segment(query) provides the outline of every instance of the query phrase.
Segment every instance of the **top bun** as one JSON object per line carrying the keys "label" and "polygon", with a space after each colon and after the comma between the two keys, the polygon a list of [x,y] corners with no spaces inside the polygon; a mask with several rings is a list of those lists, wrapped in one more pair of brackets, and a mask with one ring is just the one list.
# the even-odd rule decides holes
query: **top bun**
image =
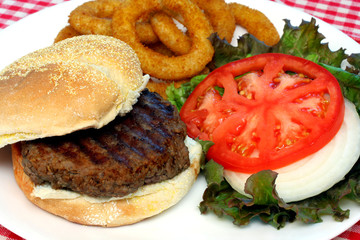
{"label": "top bun", "polygon": [[147,84],[148,77],[143,75],[139,61],[134,51],[125,43],[112,37],[97,35],[85,35],[64,40],[46,48],[38,50],[23,57],[13,63],[0,72],[0,147],[19,141],[66,134],[78,130],[88,128],[100,128],[114,119],[118,114],[123,115],[131,110],[138,97]]}

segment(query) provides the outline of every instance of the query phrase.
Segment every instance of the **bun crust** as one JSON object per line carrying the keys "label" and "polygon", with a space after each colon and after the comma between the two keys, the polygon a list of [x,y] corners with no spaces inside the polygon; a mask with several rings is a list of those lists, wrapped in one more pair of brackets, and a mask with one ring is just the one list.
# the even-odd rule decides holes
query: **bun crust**
{"label": "bun crust", "polygon": [[2,97],[0,101],[0,147],[22,140],[29,140],[44,137],[62,135],[78,130],[88,128],[99,128],[111,121],[119,114],[123,115],[131,110],[141,92],[147,84],[148,78],[143,76],[140,63],[134,51],[125,43],[112,37],[97,35],[85,35],[64,40],[51,46],[26,55],[10,65],[0,72],[0,93]]}
{"label": "bun crust", "polygon": [[196,179],[200,169],[199,165],[200,159],[200,154],[196,154],[189,168],[174,178],[157,184],[151,194],[107,202],[95,203],[87,201],[84,197],[80,197],[73,199],[42,199],[32,195],[34,184],[24,172],[21,162],[22,158],[18,144],[12,144],[12,151],[13,165],[15,178],[19,186],[29,200],[36,205],[44,210],[73,222],[85,225],[95,225],[107,227],[112,227],[132,224],[160,213],[174,205],[183,198],[190,189]]}

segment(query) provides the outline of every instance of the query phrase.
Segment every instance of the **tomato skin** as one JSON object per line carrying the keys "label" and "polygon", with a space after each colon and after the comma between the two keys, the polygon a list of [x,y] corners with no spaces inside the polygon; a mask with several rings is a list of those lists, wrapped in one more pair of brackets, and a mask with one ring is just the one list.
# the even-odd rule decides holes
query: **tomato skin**
{"label": "tomato skin", "polygon": [[[208,151],[207,158],[212,159],[230,170],[248,173],[252,173],[266,169],[276,169],[288,165],[317,151],[329,142],[336,134],[342,123],[344,115],[344,101],[338,81],[327,70],[312,62],[298,57],[283,54],[269,53],[254,56],[227,64],[210,73],[193,91],[180,111],[181,118],[187,125],[187,129],[189,137],[213,141],[214,145]],[[208,94],[215,91],[215,86],[224,88],[224,95],[212,103],[208,101],[205,109],[200,99],[211,99]],[[194,114],[199,116],[197,124],[194,124]],[[293,75],[284,74],[288,71],[298,73]],[[235,76],[240,76],[246,74],[246,76],[235,80]]]}

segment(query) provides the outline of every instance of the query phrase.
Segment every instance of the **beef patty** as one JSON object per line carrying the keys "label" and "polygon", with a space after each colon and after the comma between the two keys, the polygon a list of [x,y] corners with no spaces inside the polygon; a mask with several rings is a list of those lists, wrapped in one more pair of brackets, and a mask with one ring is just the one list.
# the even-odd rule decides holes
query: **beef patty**
{"label": "beef patty", "polygon": [[130,113],[123,117],[119,116],[105,127],[98,129],[81,130],[65,136],[40,139],[21,143],[21,151],[23,158],[24,171],[35,184],[50,183],[54,189],[67,189],[94,197],[120,197],[136,191],[141,186],[159,182],[172,178],[190,166],[188,151],[184,143],[186,135],[186,126],[180,119],[178,112],[169,102],[164,100],[158,94],[144,90]]}

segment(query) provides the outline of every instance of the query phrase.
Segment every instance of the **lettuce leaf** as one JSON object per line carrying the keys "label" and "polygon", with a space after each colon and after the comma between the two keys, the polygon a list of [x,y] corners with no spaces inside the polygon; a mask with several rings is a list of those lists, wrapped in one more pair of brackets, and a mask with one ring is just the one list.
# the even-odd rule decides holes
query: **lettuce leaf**
{"label": "lettuce leaf", "polygon": [[278,173],[269,170],[263,171],[253,175],[247,180],[244,191],[252,196],[251,198],[233,190],[229,184],[224,179],[222,174],[223,170],[222,166],[210,160],[206,165],[207,172],[212,172],[212,178],[207,178],[208,186],[203,195],[203,200],[200,204],[200,211],[204,214],[211,210],[213,212],[218,216],[221,217],[225,215],[231,217],[235,225],[246,225],[250,223],[251,219],[258,217],[263,221],[279,229],[285,226],[286,222],[294,222],[296,214],[288,205],[280,199],[276,193],[274,183]]}
{"label": "lettuce leaf", "polygon": [[168,88],[167,86],[166,92],[169,101],[175,106],[176,106],[179,111],[185,102],[188,97],[194,89],[207,75],[200,75],[193,77],[190,81],[183,84],[178,88],[176,88],[173,83]]}
{"label": "lettuce leaf", "polygon": [[355,74],[359,74],[360,64],[360,53],[354,53],[350,55],[347,59],[349,63],[350,65],[351,63],[351,67],[346,71],[353,72]]}
{"label": "lettuce leaf", "polygon": [[[317,63],[327,69],[332,75],[336,77],[340,85],[342,92],[343,96],[344,96],[348,99],[355,104],[358,113],[360,114],[360,75],[353,73],[349,71],[348,70],[351,69],[351,71],[358,71],[359,68],[356,69],[355,67],[349,68],[346,70],[328,65],[323,63]],[[360,60],[360,56],[358,56],[353,60]]]}
{"label": "lettuce leaf", "polygon": [[310,22],[304,21],[303,20],[299,27],[295,27],[291,25],[289,20],[285,20],[284,33],[279,43],[273,47],[272,52],[284,53],[300,57],[316,62],[320,62],[337,67],[340,67],[341,63],[347,56],[345,53],[345,49],[341,48],[336,51],[331,51],[328,46],[328,43],[321,43],[325,39],[324,35],[318,32],[318,27],[314,18],[313,17]]}
{"label": "lettuce leaf", "polygon": [[285,23],[282,36],[280,40],[276,45],[269,47],[248,33],[241,36],[238,40],[238,46],[235,47],[226,42],[221,40],[217,35],[212,35],[210,39],[215,49],[214,57],[210,65],[214,69],[230,62],[251,56],[264,53],[282,53],[301,57],[318,63],[319,62],[336,67],[340,67],[343,60],[349,56],[345,53],[345,49],[341,48],[336,51],[331,51],[328,46],[328,43],[322,43],[325,38],[322,34],[318,32],[318,27],[314,18],[312,18],[310,22],[304,21],[298,27],[290,25],[290,21],[285,19]]}
{"label": "lettuce leaf", "polygon": [[251,195],[251,197],[246,196],[233,190],[222,175],[223,167],[211,160],[206,164],[205,168],[207,172],[207,180],[208,186],[203,195],[203,199],[199,207],[202,214],[211,211],[220,217],[227,216],[232,217],[234,225],[248,225],[254,217],[278,229],[284,228],[286,224],[297,220],[306,224],[322,222],[322,216],[331,215],[337,221],[342,221],[349,217],[349,210],[342,210],[339,205],[342,199],[347,198],[360,203],[359,168],[359,164],[353,168],[346,178],[327,191],[317,196],[300,201],[291,203],[285,203],[277,194],[274,182],[277,176],[276,172],[269,170],[264,170],[250,176],[245,185],[245,192]]}

